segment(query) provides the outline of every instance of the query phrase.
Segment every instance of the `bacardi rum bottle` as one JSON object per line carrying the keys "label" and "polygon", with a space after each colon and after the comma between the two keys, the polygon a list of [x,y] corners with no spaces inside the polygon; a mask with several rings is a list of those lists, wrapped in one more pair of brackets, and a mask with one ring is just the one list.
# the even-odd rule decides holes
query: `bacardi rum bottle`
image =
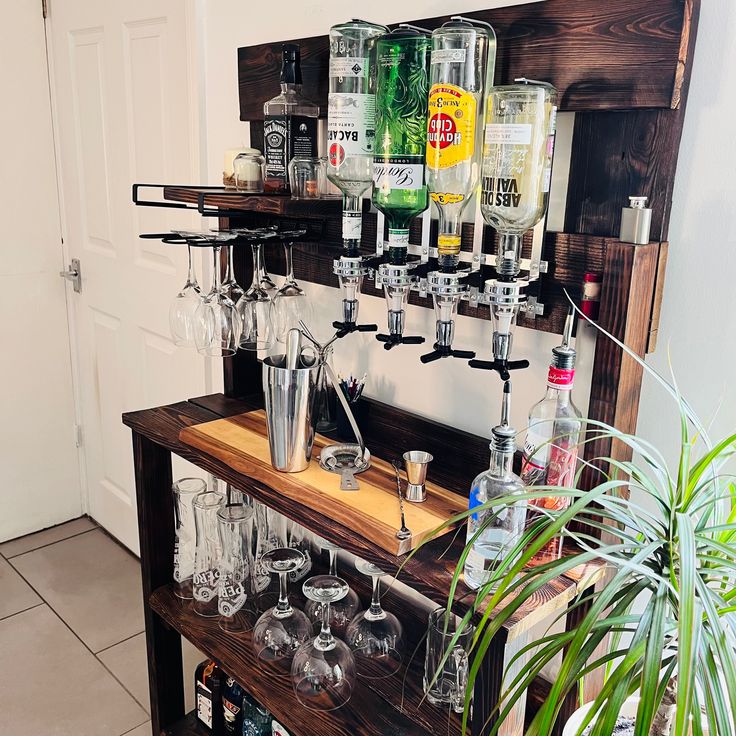
{"label": "bacardi rum bottle", "polygon": [[[578,450],[583,423],[581,413],[572,400],[571,393],[574,381],[576,352],[570,344],[572,335],[573,313],[567,317],[562,344],[553,349],[553,357],[549,369],[545,396],[531,408],[524,448],[521,476],[526,486],[544,485],[571,488],[575,487]],[[533,518],[534,507],[557,512],[564,510],[570,503],[570,497],[550,496],[532,502],[530,509],[530,522]],[[554,539],[535,557],[533,563],[540,564],[559,557],[561,539]]]}
{"label": "bacardi rum bottle", "polygon": [[304,97],[301,92],[302,83],[299,46],[294,44],[284,44],[283,49],[283,59],[281,75],[281,93],[264,104],[264,142],[265,164],[264,191],[274,193],[289,193],[288,164],[294,156],[318,156],[317,126],[319,111],[318,105]]}
{"label": "bacardi rum bottle", "polygon": [[410,27],[401,26],[377,40],[377,84],[376,135],[373,174],[374,178],[373,203],[385,216],[387,220],[389,260],[394,265],[405,264],[411,220],[428,208],[428,199],[424,173],[427,117],[428,63],[430,41],[428,35]]}
{"label": "bacardi rum bottle", "polygon": [[330,28],[330,50],[328,116],[328,178],[343,192],[343,238],[346,249],[352,255],[357,254],[361,235],[362,215],[360,209],[360,198],[372,183],[375,134],[375,83],[376,79],[375,44],[378,37],[387,31],[386,27],[359,20],[347,22]]}
{"label": "bacardi rum bottle", "polygon": [[440,270],[452,272],[457,266],[460,251],[462,215],[475,190],[479,180],[482,138],[483,99],[488,80],[492,80],[495,66],[496,36],[491,26],[481,27],[459,17],[455,17],[433,32],[430,66],[430,83],[426,156],[428,188],[439,213],[438,242]]}
{"label": "bacardi rum bottle", "polygon": [[479,509],[468,517],[466,544],[475,538],[464,568],[465,583],[474,590],[488,582],[493,572],[520,540],[524,530],[526,518],[526,502],[522,499],[515,503],[507,501],[494,507],[492,500],[511,497],[524,493],[524,482],[512,471],[516,432],[509,424],[511,383],[507,380],[504,384],[503,405],[501,423],[492,429],[490,467],[474,479],[470,492],[469,510]]}

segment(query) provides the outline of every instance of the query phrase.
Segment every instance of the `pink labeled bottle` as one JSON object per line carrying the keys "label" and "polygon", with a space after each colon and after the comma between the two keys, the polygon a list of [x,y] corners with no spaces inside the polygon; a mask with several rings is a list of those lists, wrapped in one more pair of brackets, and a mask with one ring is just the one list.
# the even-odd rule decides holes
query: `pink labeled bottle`
{"label": "pink labeled bottle", "polygon": [[[525,486],[545,485],[574,488],[579,446],[583,422],[581,412],[574,404],[571,396],[575,371],[576,351],[571,345],[574,313],[570,312],[567,317],[561,345],[553,349],[553,357],[548,372],[546,395],[531,408],[524,445],[521,478]],[[534,512],[534,506],[556,512],[564,510],[570,503],[570,497],[552,496],[529,502],[528,517],[530,523],[539,517]],[[558,558],[561,553],[561,539],[553,539],[531,562],[539,564]]]}

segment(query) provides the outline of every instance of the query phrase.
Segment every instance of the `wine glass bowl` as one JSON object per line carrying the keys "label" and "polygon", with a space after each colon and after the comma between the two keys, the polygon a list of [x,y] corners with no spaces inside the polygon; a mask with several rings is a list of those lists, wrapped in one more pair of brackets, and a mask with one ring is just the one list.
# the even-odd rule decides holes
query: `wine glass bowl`
{"label": "wine glass bowl", "polygon": [[319,575],[307,579],[303,585],[304,595],[309,599],[323,604],[322,628],[317,637],[301,646],[294,656],[291,668],[292,685],[297,698],[302,705],[310,710],[329,711],[342,707],[348,702],[354,689],[356,677],[355,660],[349,647],[333,635],[330,628],[329,606],[345,597],[350,589],[346,581],[333,575]]}
{"label": "wine glass bowl", "polygon": [[403,626],[394,614],[383,609],[380,602],[380,579],[386,574],[375,565],[359,558],[355,564],[360,573],[371,577],[373,584],[373,593],[370,607],[353,618],[346,630],[346,641],[354,653],[357,671],[360,676],[367,679],[382,679],[394,675],[401,667],[403,659],[404,645]]}
{"label": "wine glass bowl", "polygon": [[296,548],[280,547],[262,554],[261,563],[268,572],[279,575],[280,587],[279,599],[276,605],[261,615],[253,628],[252,645],[261,665],[273,675],[287,676],[294,653],[310,636],[312,631],[310,621],[302,611],[289,605],[287,591],[287,574],[304,565],[304,555]]}

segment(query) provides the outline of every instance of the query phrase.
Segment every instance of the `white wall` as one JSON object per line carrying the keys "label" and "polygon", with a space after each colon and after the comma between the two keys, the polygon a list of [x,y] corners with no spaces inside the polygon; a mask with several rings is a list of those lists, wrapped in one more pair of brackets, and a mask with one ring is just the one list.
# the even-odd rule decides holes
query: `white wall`
{"label": "white wall", "polygon": [[64,284],[58,273],[63,267],[43,24],[39,3],[23,2],[15,4],[11,19],[0,27],[0,89],[4,102],[0,118],[0,138],[3,142],[0,187],[0,219],[4,225],[0,263],[0,387],[0,453],[1,483],[0,542],[81,515],[79,468],[73,431],[74,415]]}
{"label": "white wall", "polygon": [[[734,189],[726,186],[728,174],[736,167],[736,152],[731,127],[736,112],[730,71],[736,64],[736,46],[727,42],[734,32],[736,7],[731,0],[703,0],[694,74],[678,170],[670,235],[671,247],[659,348],[651,363],[665,371],[669,343],[682,390],[704,414],[711,413],[722,396],[725,404],[714,427],[723,431],[735,425],[736,399],[722,367],[736,362],[736,339],[730,322],[734,300],[730,287],[735,259],[729,214],[734,212]],[[247,126],[239,121],[236,54],[239,46],[325,33],[329,26],[357,14],[385,23],[518,3],[487,0],[406,0],[402,3],[375,0],[368,13],[357,1],[283,2],[277,10],[236,0],[201,0],[206,68],[205,83],[208,170],[211,184],[219,180],[222,151],[247,138]],[[334,362],[338,371],[369,371],[368,394],[445,422],[486,436],[497,418],[500,393],[498,378],[469,368],[463,361],[445,360],[423,367],[417,358],[428,346],[400,346],[387,354],[372,336],[351,336],[340,345]],[[542,395],[550,349],[559,342],[557,336],[519,328],[513,353],[531,359],[531,368],[515,375],[514,425],[523,429],[529,405]],[[649,439],[671,441],[669,420],[663,421],[663,393],[650,381],[646,381],[642,403],[639,428]],[[455,346],[475,348],[481,356],[489,354],[489,323],[460,318]],[[586,406],[593,346],[590,333],[580,343],[576,401]],[[430,311],[410,306],[407,317],[408,333],[424,334],[431,345],[435,325]],[[324,325],[336,318],[338,293],[336,289],[311,285]],[[385,324],[385,310],[381,299],[362,297],[361,320]],[[553,199],[564,200],[564,158],[569,155],[558,145]],[[569,134],[571,119],[562,120],[558,144]],[[550,219],[560,222],[558,207]],[[708,253],[709,266],[702,261]]]}

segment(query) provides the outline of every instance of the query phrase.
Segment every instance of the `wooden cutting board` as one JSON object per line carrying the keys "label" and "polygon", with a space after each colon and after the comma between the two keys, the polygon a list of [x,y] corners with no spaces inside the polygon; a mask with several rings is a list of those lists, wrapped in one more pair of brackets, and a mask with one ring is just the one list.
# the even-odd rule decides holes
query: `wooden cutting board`
{"label": "wooden cutting board", "polygon": [[[405,503],[406,524],[414,534],[408,540],[398,540],[395,535],[401,524],[394,469],[390,463],[375,457],[371,457],[371,468],[355,476],[361,486],[358,491],[340,491],[340,475],[323,470],[318,461],[320,449],[333,442],[316,434],[310,466],[299,474],[276,471],[271,464],[264,410],[258,410],[240,415],[182,428],[179,437],[182,442],[215,457],[239,473],[257,481],[349,528],[390,553],[402,555],[415,548],[427,535],[448,519],[467,509],[467,501],[458,495],[431,483],[426,484],[427,500],[422,504]],[[452,531],[449,526],[442,534]]]}

